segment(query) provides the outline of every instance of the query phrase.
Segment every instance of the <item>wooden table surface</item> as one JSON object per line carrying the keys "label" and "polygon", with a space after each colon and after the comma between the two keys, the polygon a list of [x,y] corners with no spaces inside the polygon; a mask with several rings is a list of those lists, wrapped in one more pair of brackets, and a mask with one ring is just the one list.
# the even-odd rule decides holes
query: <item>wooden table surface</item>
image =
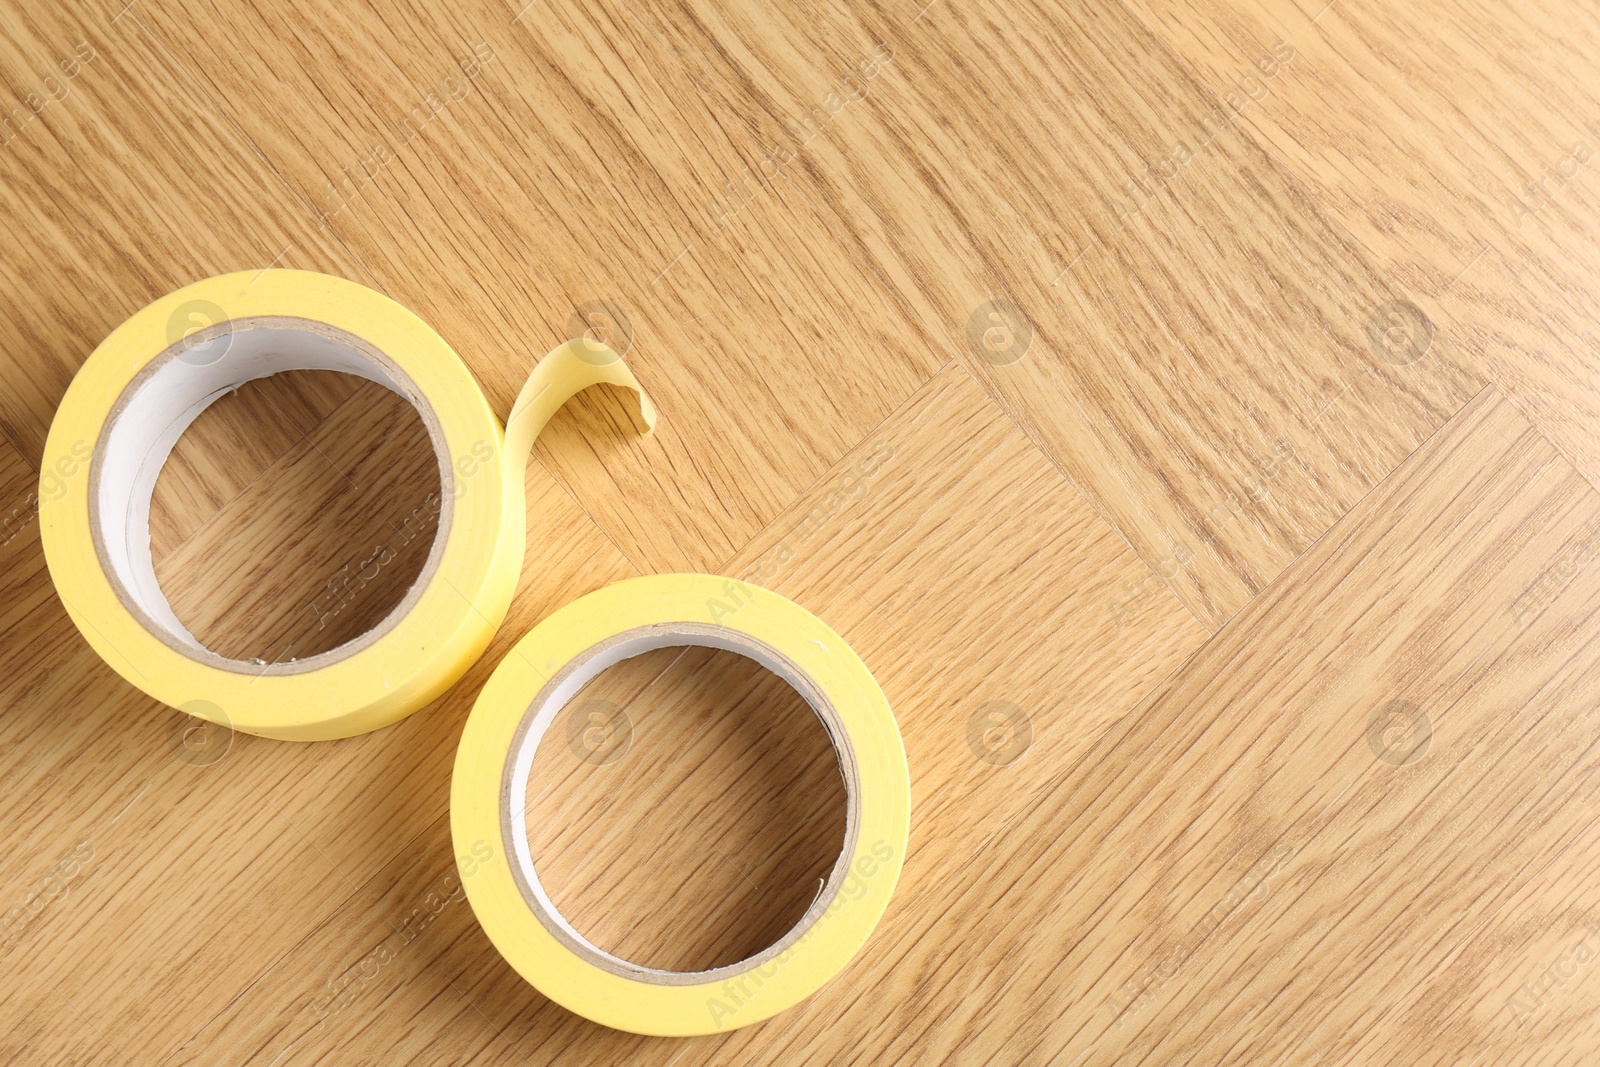
{"label": "wooden table surface", "polygon": [[[178,1064],[1585,1064],[1600,1058],[1600,228],[1600,13],[1572,0],[1065,0],[402,0],[398,3],[2,0],[0,9],[0,734],[0,1058],[9,1063]],[[501,415],[537,356],[589,328],[624,351],[662,413],[654,437],[634,437],[617,392],[590,390],[555,418],[528,467],[528,557],[509,619],[484,658],[442,698],[397,725],[348,741],[296,744],[211,732],[134,690],[92,653],[52,592],[40,545],[34,488],[46,430],[76,367],[117,324],[156,296],[215,273],[275,265],[359,280],[413,309],[458,350]],[[628,575],[677,570],[752,576],[829,621],[872,667],[895,709],[910,759],[914,805],[908,861],[892,906],[864,951],[823,992],[761,1026],[685,1041],[613,1033],[547,1002],[498,957],[464,901],[449,835],[448,796],[455,745],[477,692],[510,644],[562,603]],[[733,654],[663,650],[610,669],[570,706],[532,771],[531,842],[558,905],[596,943],[642,963],[696,970],[740,959],[777,939],[810,903],[843,838],[843,789],[821,726],[787,686]],[[269,660],[333,647],[383,618],[421,568],[434,470],[420,421],[381,388],[309,371],[258,381],[215,404],[184,437],[157,486],[152,549],[178,616],[219,652]]]}

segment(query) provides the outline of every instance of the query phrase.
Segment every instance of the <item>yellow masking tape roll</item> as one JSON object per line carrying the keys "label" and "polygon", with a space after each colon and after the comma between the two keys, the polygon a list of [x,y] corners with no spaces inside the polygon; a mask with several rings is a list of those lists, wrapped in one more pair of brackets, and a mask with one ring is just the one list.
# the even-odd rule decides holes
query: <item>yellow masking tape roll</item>
{"label": "yellow masking tape roll", "polygon": [[[553,413],[580,389],[603,382],[638,393],[637,428],[649,433],[655,410],[617,353],[584,338],[565,343],[537,363],[503,431],[467,367],[435,332],[397,302],[355,283],[317,273],[271,269],[211,277],[159,299],[124,322],[95,350],[74,378],[53,420],[45,449],[39,493],[42,539],[50,573],[67,611],[92,647],[128,681],[164,703],[247,732],[284,739],[311,740],[350,736],[392,723],[443,693],[479,657],[505,616],[523,560],[525,528],[523,474],[533,440]],[[161,466],[183,431],[205,407],[246,380],[298,369],[334,370],[369,379],[405,397],[418,410],[437,455],[441,480],[438,532],[419,579],[376,628],[338,647],[306,658],[269,664],[229,659],[204,648],[175,617],[155,578],[149,539],[150,497]]]}
{"label": "yellow masking tape roll", "polygon": [[[714,1033],[755,1023],[801,1001],[838,973],[864,943],[889,903],[906,851],[910,793],[906,756],[891,709],[865,665],[837,634],[803,608],[770,591],[710,575],[668,574],[625,580],[563,606],[533,629],[499,665],[476,702],[458,748],[451,797],[452,836],[469,902],[492,942],[517,971],[549,998],[596,1023],[640,1034],[674,1036]],[[753,659],[788,681],[816,712],[833,741],[846,787],[847,821],[844,847],[822,892],[794,928],[772,946],[741,962],[702,972],[678,972],[640,966],[606,953],[584,938],[554,907],[535,870],[526,831],[528,777],[537,747],[561,709],[589,680],[614,663],[658,647],[697,645],[726,649]]]}

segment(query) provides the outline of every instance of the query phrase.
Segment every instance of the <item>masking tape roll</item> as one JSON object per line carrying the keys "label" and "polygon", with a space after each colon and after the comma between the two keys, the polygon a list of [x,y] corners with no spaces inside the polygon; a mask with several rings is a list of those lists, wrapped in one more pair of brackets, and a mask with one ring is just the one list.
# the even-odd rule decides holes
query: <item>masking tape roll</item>
{"label": "masking tape roll", "polygon": [[[439,696],[479,657],[506,615],[523,560],[525,529],[523,471],[535,437],[556,410],[582,388],[605,382],[638,393],[637,429],[649,433],[655,410],[616,352],[585,338],[562,344],[536,364],[503,431],[472,375],[448,345],[418,317],[388,298],[351,281],[309,272],[270,269],[217,276],[182,288],[135,313],[98,347],[75,376],[56,414],[46,443],[39,493],[43,545],[53,582],[75,624],[98,654],[129,682],[166,704],[247,732],[283,739],[312,740],[351,736],[392,723]],[[149,542],[150,497],[161,467],[185,428],[213,401],[246,381],[285,370],[333,370],[365,378],[400,394],[417,409],[437,455],[440,477],[438,531],[420,576],[397,606],[372,630],[338,647],[305,658],[267,664],[226,658],[207,649],[178,621],[156,580]]]}
{"label": "masking tape roll", "polygon": [[[866,940],[886,908],[905,857],[910,793],[906,756],[890,707],[865,665],[837,634],[803,608],[770,591],[704,574],[667,574],[626,580],[593,592],[557,610],[532,630],[498,666],[476,702],[459,745],[452,781],[451,823],[460,874],[473,910],[496,948],[521,975],[548,997],[581,1016],[613,1028],[647,1035],[682,1036],[711,1033],[756,1023],[801,1001],[839,972]],[[821,894],[793,929],[772,946],[738,963],[701,972],[668,971],[629,963],[593,945],[558,912],[538,878],[528,843],[525,811],[529,774],[538,745],[563,706],[603,669],[653,648],[698,644],[742,654],[784,678],[812,707],[832,738],[846,788],[847,820],[844,847]]]}

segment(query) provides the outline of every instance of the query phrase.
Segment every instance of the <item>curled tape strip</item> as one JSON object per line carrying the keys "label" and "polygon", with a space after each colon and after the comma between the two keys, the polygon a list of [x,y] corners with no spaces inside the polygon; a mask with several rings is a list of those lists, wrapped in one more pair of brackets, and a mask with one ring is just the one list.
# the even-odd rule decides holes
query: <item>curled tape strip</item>
{"label": "curled tape strip", "polygon": [[[503,430],[470,372],[446,343],[420,319],[387,297],[347,280],[302,271],[268,270],[218,276],[187,286],[143,308],[115,330],[80,368],[56,413],[46,444],[39,494],[43,545],[53,581],[73,621],[96,652],[128,681],[164,703],[254,734],[297,741],[356,735],[392,723],[439,696],[479,657],[506,615],[523,560],[525,531],[523,474],[533,441],[553,413],[576,392],[606,382],[637,393],[636,426],[642,434],[654,427],[655,411],[633,375],[613,351],[584,338],[562,344],[536,365]],[[213,401],[248,380],[298,368],[332,370],[359,376],[394,390],[417,408],[438,458],[441,483],[438,532],[418,580],[378,626],[344,645],[306,658],[269,664],[225,658],[207,649],[179,622],[156,581],[149,541],[150,498],[158,473],[185,428]]]}
{"label": "curled tape strip", "polygon": [[[558,610],[534,628],[499,665],[476,702],[461,739],[452,780],[452,835],[468,899],[484,930],[507,961],[544,994],[576,1013],[610,1027],[642,1034],[676,1036],[712,1033],[755,1023],[803,1000],[836,974],[861,947],[887,907],[905,855],[909,812],[909,776],[901,737],[885,697],[862,661],[826,623],[771,591],[741,584],[738,610],[713,623],[709,604],[722,603],[729,581],[705,574],[668,574],[625,580],[587,595]],[[774,945],[738,963],[702,972],[676,972],[634,965],[593,945],[558,912],[540,881],[529,847],[525,812],[529,774],[537,747],[563,706],[590,680],[612,664],[658,647],[701,645],[742,653],[787,680],[815,711],[833,742],[846,788],[847,820],[844,847],[822,892],[794,928]]]}

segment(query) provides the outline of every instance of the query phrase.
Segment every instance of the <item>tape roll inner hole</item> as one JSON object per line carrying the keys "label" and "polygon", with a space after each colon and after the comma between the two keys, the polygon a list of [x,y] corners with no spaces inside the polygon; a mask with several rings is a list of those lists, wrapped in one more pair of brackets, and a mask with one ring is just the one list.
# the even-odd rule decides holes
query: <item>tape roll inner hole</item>
{"label": "tape roll inner hole", "polygon": [[[502,839],[507,854],[513,858],[512,873],[527,905],[548,931],[575,954],[619,976],[658,985],[683,985],[734,978],[773,963],[817,924],[844,889],[858,844],[861,783],[855,756],[837,712],[821,689],[781,653],[744,633],[713,625],[685,622],[631,630],[596,645],[561,668],[533,699],[519,724],[504,771],[501,794]],[[753,661],[787,682],[814,712],[829,736],[845,792],[845,827],[842,847],[820,892],[796,924],[771,945],[732,964],[695,971],[672,970],[642,965],[618,956],[592,943],[559,911],[540,879],[532,854],[527,827],[527,795],[535,754],[564,707],[592,680],[612,665],[654,649],[697,646],[730,651]]]}
{"label": "tape roll inner hole", "polygon": [[[305,673],[349,656],[376,640],[411,609],[435,571],[450,528],[453,495],[452,469],[442,427],[427,401],[398,365],[367,342],[329,325],[290,317],[260,317],[222,322],[180,339],[151,361],[123,391],[96,445],[91,462],[90,525],[100,563],[120,599],[151,633],[177,651],[209,665],[252,675]],[[298,369],[333,371],[366,379],[399,395],[418,412],[439,462],[440,508],[435,538],[417,580],[376,627],[332,649],[311,656],[268,664],[222,656],[205,647],[178,619],[158,582],[151,550],[150,513],[154,486],[177,441],[207,407],[245,382]]]}

